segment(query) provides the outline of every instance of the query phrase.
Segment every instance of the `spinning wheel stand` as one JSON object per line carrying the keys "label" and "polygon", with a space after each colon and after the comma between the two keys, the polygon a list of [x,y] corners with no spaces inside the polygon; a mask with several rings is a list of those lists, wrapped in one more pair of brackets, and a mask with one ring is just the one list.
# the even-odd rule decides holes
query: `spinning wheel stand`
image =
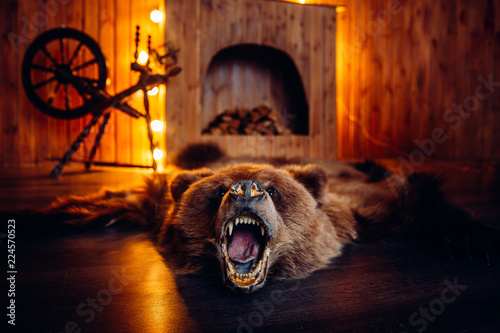
{"label": "spinning wheel stand", "polygon": [[[95,114],[87,126],[83,130],[64,155],[59,161],[59,162],[52,170],[50,175],[55,178],[59,178],[62,172],[64,165],[69,162],[81,162],[85,164],[86,169],[89,169],[91,165],[127,167],[150,168],[157,169],[157,165],[154,159],[152,165],[144,165],[124,164],[109,162],[92,161],[94,158],[101,141],[102,137],[111,114],[111,111]],[[71,159],[72,154],[76,152],[89,134],[92,128],[97,125],[98,122],[101,117],[104,117],[101,123],[92,148],[88,157],[88,160],[77,160]],[[146,112],[143,116],[146,120],[151,153],[153,155],[155,147],[153,140],[153,135],[150,123],[151,123],[151,118],[149,112],[149,103],[147,97],[145,97],[145,104]],[[147,95],[147,91],[144,91],[144,95]]]}
{"label": "spinning wheel stand", "polygon": [[[38,36],[27,49],[22,66],[22,79],[27,98],[42,112],[57,119],[74,119],[92,113],[93,117],[51,172],[52,177],[60,177],[64,165],[71,161],[84,163],[87,169],[93,164],[98,165],[127,167],[158,168],[155,159],[150,166],[93,161],[112,111],[110,107],[115,108],[134,118],[145,118],[152,156],[155,148],[151,124],[148,91],[154,87],[167,83],[169,77],[177,75],[182,69],[176,65],[178,51],[170,41],[165,44],[166,53],[160,56],[156,50],[151,50],[151,36],[148,37],[148,49],[149,57],[146,65],[138,64],[139,27],[137,25],[135,43],[135,62],[131,64],[131,70],[141,73],[138,82],[129,88],[113,96],[105,91],[107,72],[104,57],[97,43],[87,35],[80,31],[68,28],[59,28],[47,31]],[[76,161],[71,158],[102,117],[94,143],[87,160]],[[126,99],[140,89],[143,93],[145,114],[140,112],[127,104]],[[165,67],[165,74],[154,73],[149,66],[151,55],[155,55],[158,62]]]}

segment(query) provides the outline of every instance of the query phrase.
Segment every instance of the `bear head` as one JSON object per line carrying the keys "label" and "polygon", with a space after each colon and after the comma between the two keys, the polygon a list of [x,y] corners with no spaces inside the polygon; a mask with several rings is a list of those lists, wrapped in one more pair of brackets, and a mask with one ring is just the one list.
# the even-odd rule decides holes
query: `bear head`
{"label": "bear head", "polygon": [[160,239],[171,251],[182,270],[187,273],[199,273],[209,261],[209,257],[218,258],[226,284],[235,291],[250,292],[263,286],[267,277],[278,278],[300,278],[327,264],[329,259],[340,254],[342,244],[338,239],[335,227],[325,209],[327,178],[325,171],[317,165],[291,166],[279,169],[268,165],[245,164],[226,167],[215,174],[208,169],[181,172],[170,182],[170,192],[174,203],[170,211],[163,229],[163,235]]}

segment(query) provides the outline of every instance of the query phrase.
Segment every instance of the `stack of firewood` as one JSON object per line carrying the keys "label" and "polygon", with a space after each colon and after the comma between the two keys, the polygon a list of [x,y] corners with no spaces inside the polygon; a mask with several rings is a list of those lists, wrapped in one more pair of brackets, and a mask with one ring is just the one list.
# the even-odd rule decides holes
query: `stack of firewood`
{"label": "stack of firewood", "polygon": [[279,117],[276,111],[266,106],[262,105],[252,109],[238,108],[230,109],[225,111],[219,115],[209,124],[208,128],[203,130],[203,134],[221,135],[230,134],[237,134],[250,135],[254,134],[269,135],[276,135],[291,134],[290,129],[286,128],[279,123]]}

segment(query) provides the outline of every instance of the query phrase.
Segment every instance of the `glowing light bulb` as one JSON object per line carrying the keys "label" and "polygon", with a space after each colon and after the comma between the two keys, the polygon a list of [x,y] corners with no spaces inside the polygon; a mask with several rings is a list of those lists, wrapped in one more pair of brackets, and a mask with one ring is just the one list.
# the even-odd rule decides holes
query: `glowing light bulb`
{"label": "glowing light bulb", "polygon": [[141,51],[139,54],[139,56],[137,62],[142,65],[145,65],[147,62],[149,56],[148,55],[146,51]]}
{"label": "glowing light bulb", "polygon": [[153,152],[153,156],[154,160],[156,160],[157,161],[162,159],[163,157],[163,151],[160,149],[159,148],[155,148]]}
{"label": "glowing light bulb", "polygon": [[151,127],[152,131],[157,132],[161,132],[163,130],[164,126],[163,122],[159,120],[153,120],[151,123]]}
{"label": "glowing light bulb", "polygon": [[150,96],[154,96],[158,94],[159,90],[159,88],[157,87],[155,87],[153,88],[148,91],[148,95]]}
{"label": "glowing light bulb", "polygon": [[305,4],[306,2],[306,0],[299,0],[300,5],[301,4]]}
{"label": "glowing light bulb", "polygon": [[346,9],[346,7],[342,6],[336,6],[338,7],[334,7],[336,8],[336,12],[339,13],[341,13],[345,11]]}
{"label": "glowing light bulb", "polygon": [[155,23],[161,23],[159,22],[163,21],[163,13],[161,11],[157,10],[153,10],[150,15],[151,20]]}

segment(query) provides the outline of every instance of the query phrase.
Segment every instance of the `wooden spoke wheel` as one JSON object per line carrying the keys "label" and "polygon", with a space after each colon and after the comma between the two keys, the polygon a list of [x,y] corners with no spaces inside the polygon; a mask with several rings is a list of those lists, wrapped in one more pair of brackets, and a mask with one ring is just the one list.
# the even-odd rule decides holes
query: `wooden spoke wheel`
{"label": "wooden spoke wheel", "polygon": [[105,59],[98,44],[90,37],[81,31],[69,28],[57,28],[45,32],[38,36],[29,46],[24,57],[22,67],[22,80],[25,92],[29,100],[42,112],[52,117],[62,119],[72,119],[81,117],[88,113],[95,104],[102,99],[97,91],[105,89],[107,74]]}

